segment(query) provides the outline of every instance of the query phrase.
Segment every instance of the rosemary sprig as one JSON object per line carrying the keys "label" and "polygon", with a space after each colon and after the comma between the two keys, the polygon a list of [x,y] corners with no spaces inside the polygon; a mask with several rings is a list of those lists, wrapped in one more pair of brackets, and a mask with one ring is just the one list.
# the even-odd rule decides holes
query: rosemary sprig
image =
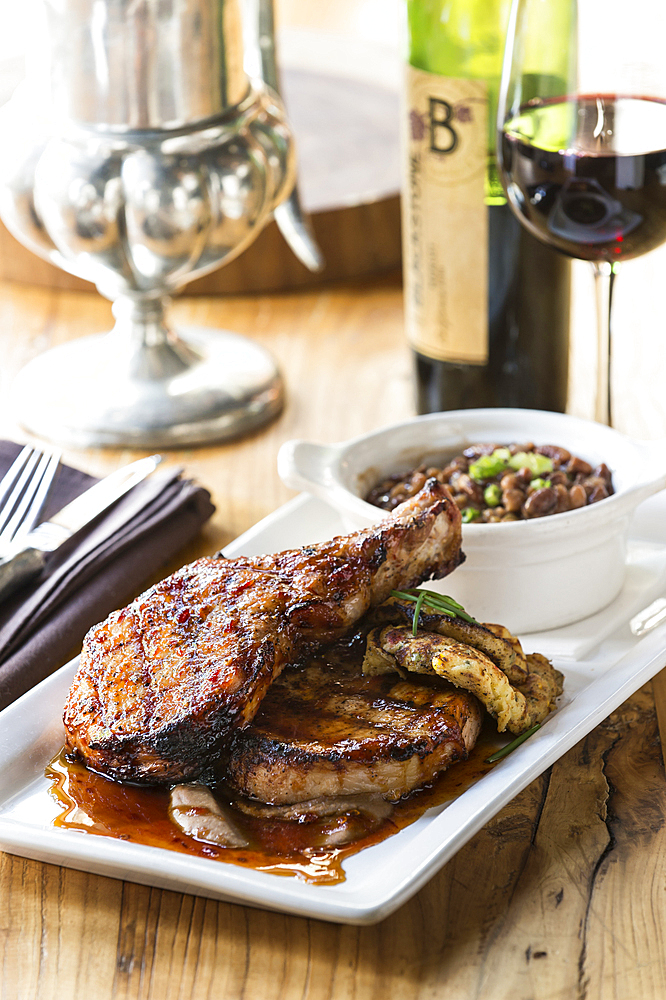
{"label": "rosemary sprig", "polygon": [[391,591],[391,595],[399,599],[409,601],[416,604],[414,613],[412,630],[415,636],[417,632],[418,624],[421,608],[425,605],[432,611],[452,618],[458,617],[472,624],[479,624],[476,620],[466,613],[463,607],[451,597],[427,590],[415,589],[405,591],[395,590]]}
{"label": "rosemary sprig", "polygon": [[520,735],[506,746],[493,753],[490,757],[486,759],[486,763],[493,763],[503,758],[509,754],[542,727],[537,723],[524,733]]}
{"label": "rosemary sprig", "polygon": [[421,609],[425,599],[425,592],[422,592],[418,597],[416,601],[416,606],[414,612],[413,619],[413,623],[412,627],[413,635],[416,635],[418,623],[421,611]]}

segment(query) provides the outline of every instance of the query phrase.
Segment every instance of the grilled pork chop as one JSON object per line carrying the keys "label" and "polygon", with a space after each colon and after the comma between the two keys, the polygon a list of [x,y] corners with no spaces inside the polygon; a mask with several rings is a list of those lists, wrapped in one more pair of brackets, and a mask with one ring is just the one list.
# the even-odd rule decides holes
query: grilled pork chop
{"label": "grilled pork chop", "polygon": [[420,493],[402,505],[377,526],[316,545],[269,555],[234,559],[203,558],[183,568],[92,629],[84,641],[80,665],[66,703],[64,717],[68,744],[88,767],[117,779],[152,784],[192,781],[215,761],[234,727],[250,722],[272,682],[288,663],[295,663],[348,630],[370,607],[384,602],[393,588],[414,586],[428,579],[445,576],[460,563],[460,514],[445,487],[431,478]]}
{"label": "grilled pork chop", "polygon": [[397,674],[363,677],[358,666],[339,667],[313,662],[304,669],[288,669],[271,687],[252,723],[234,735],[227,767],[227,779],[233,788],[246,796],[276,806],[334,797],[373,793],[394,800],[428,783],[451,763],[467,757],[476,740],[481,722],[481,709],[475,698],[437,679],[404,680]]}

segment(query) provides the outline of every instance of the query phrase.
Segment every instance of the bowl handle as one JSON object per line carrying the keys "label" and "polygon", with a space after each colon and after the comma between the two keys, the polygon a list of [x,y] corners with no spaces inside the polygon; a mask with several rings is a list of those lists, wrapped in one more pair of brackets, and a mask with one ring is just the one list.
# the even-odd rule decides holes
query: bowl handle
{"label": "bowl handle", "polygon": [[306,491],[325,500],[334,481],[331,473],[331,466],[336,463],[340,454],[340,445],[323,445],[302,440],[291,440],[284,443],[280,448],[277,459],[278,472],[283,482],[291,488]]}
{"label": "bowl handle", "polygon": [[646,499],[666,488],[666,472],[662,472],[659,476],[647,483],[640,484],[628,489],[624,495],[623,499],[627,499],[632,507],[636,507]]}
{"label": "bowl handle", "polygon": [[646,463],[649,462],[652,468],[652,477],[646,482],[640,483],[628,489],[625,495],[629,498],[634,506],[656,493],[666,488],[666,438],[650,440],[635,440],[636,444],[643,449],[646,457]]}

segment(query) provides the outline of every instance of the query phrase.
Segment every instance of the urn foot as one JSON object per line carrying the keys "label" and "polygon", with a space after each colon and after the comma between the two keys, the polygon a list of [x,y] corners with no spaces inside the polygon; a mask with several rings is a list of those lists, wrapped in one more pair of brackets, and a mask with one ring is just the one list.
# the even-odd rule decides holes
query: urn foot
{"label": "urn foot", "polygon": [[30,361],[19,373],[12,386],[13,406],[20,423],[31,433],[66,447],[122,447],[154,449],[174,448],[234,439],[257,429],[279,414],[284,398],[283,383],[275,362],[267,351],[243,336],[227,331],[190,327],[149,338],[128,351],[127,339],[116,327],[111,333],[87,336],[52,349]]}

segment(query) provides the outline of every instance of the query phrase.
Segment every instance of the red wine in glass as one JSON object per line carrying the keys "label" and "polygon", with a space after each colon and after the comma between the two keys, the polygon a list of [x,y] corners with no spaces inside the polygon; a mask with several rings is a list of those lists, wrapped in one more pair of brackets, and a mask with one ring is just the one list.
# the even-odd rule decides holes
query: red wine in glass
{"label": "red wine in glass", "polygon": [[573,258],[613,263],[643,254],[666,241],[666,100],[605,94],[585,95],[572,97],[539,99],[527,103],[503,125],[501,140],[502,165],[508,198],[526,226],[538,237]]}

